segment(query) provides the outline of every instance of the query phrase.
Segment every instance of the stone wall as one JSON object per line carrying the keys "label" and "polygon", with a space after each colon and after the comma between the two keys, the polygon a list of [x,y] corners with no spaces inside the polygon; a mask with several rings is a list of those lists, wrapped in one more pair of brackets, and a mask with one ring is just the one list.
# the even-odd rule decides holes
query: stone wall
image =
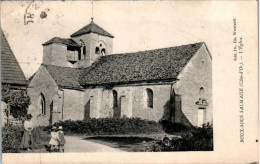
{"label": "stone wall", "polygon": [[59,66],[66,67],[74,67],[74,65],[69,62],[68,63],[67,56],[71,56],[72,52],[74,54],[79,52],[77,51],[73,52],[67,50],[67,46],[62,44],[54,43],[49,45],[43,46],[43,64]]}
{"label": "stone wall", "polygon": [[103,55],[101,55],[95,54],[95,53],[96,44],[100,41],[101,41],[105,44],[106,48],[106,55],[112,54],[113,50],[113,38],[101,35],[94,33],[91,33],[83,35],[74,37],[72,38],[79,43],[81,39],[83,41],[86,47],[86,59],[82,58],[82,61],[79,62],[75,65],[78,65],[78,67],[87,67],[89,66],[100,57]]}
{"label": "stone wall", "polygon": [[[55,111],[59,110],[58,107],[57,98],[59,97],[58,94],[58,87],[56,83],[49,74],[46,69],[45,69],[42,65],[34,76],[28,87],[28,94],[30,97],[31,103],[28,110],[28,113],[31,113],[33,117],[32,120],[34,124],[38,126],[49,125],[50,113],[50,107],[52,100],[53,102],[53,108]],[[41,98],[41,94],[43,94],[45,99],[46,108],[46,112],[45,115],[42,115],[40,100]]]}
{"label": "stone wall", "polygon": [[[145,119],[153,120],[158,121],[163,117],[164,111],[164,107],[170,99],[170,92],[171,88],[170,84],[160,85],[157,84],[153,85],[141,84],[139,85],[119,86],[115,86],[111,89],[107,90],[103,88],[86,89],[85,94],[85,109],[86,113],[89,113],[88,117],[93,117],[97,118],[104,117],[111,117],[115,116],[115,112],[119,110],[119,116],[122,117],[124,116],[129,117],[139,117]],[[153,91],[153,108],[147,107],[147,96],[146,89],[149,88]],[[113,90],[117,92],[117,97],[118,107],[116,108],[113,107],[113,93],[112,95]]]}
{"label": "stone wall", "polygon": [[[84,53],[79,54],[79,52],[75,50],[76,51],[68,51],[66,45],[57,43],[51,43],[53,44],[43,46],[43,64],[59,66],[66,67],[71,67],[75,68],[82,67],[88,67],[100,57],[103,55],[99,54],[95,54],[95,50],[97,43],[102,42],[102,44],[105,44],[106,50],[106,55],[112,54],[113,50],[113,38],[101,35],[94,33],[91,33],[87,34],[74,37],[73,38],[77,43],[81,43],[81,41],[83,41],[85,45],[86,54],[85,58],[82,54]],[[81,60],[76,61],[74,57],[76,54],[78,60],[78,55],[82,56],[81,57]],[[73,59],[74,63],[68,62],[68,59]],[[83,52],[83,48],[81,48],[81,52],[82,50]]]}
{"label": "stone wall", "polygon": [[[196,126],[198,126],[198,107],[195,103],[201,98],[205,98],[209,104],[204,111],[204,123],[213,121],[212,120],[212,81],[212,62],[208,52],[204,43],[201,48],[196,53],[178,76],[178,81],[174,85],[174,90],[180,102],[181,109],[181,113],[176,113],[176,122],[182,122]],[[204,93],[200,93],[200,89],[202,86],[204,89]],[[183,116],[181,120],[179,120],[180,116]]]}
{"label": "stone wall", "polygon": [[65,93],[64,94],[63,96],[63,93],[61,95],[62,99],[63,97],[64,96],[63,113],[63,120],[69,120],[67,119],[76,120],[83,120],[84,118],[84,112],[83,103],[84,93],[85,92],[76,90],[68,89],[62,89],[62,91],[60,91]]}
{"label": "stone wall", "polygon": [[[158,121],[163,117],[165,110],[165,106],[170,99],[170,95],[171,87],[168,83],[168,85],[154,85],[144,86],[134,87],[133,90],[133,116],[136,117],[140,117],[144,119],[146,119]],[[147,88],[151,89],[153,92],[153,108],[151,108],[147,107],[147,95],[146,90]]]}
{"label": "stone wall", "polygon": [[[83,100],[84,96],[84,92],[76,90],[68,89],[62,89],[58,87],[56,83],[46,70],[45,67],[41,66],[33,78],[29,85],[28,89],[28,93],[31,99],[31,103],[29,107],[29,111],[33,116],[32,120],[36,126],[45,126],[59,121],[60,120],[69,120],[67,119],[76,120],[83,120],[84,116]],[[45,115],[42,115],[40,100],[41,98],[41,94],[44,95],[46,108],[46,112]]]}

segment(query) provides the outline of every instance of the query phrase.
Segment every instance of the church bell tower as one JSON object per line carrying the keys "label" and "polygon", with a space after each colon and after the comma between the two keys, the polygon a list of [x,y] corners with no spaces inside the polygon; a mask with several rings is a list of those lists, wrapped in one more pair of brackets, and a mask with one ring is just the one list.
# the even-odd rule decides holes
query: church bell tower
{"label": "church bell tower", "polygon": [[74,33],[70,36],[71,38],[81,45],[81,52],[80,50],[81,56],[81,60],[77,62],[77,67],[87,67],[89,66],[99,58],[99,57],[112,54],[113,50],[113,38],[115,37],[96,24],[94,22],[92,17],[90,23]]}

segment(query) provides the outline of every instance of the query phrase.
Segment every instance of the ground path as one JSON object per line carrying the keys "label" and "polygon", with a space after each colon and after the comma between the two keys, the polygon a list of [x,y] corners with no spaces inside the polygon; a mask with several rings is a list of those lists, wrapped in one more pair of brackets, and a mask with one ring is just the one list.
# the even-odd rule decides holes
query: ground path
{"label": "ground path", "polygon": [[86,140],[85,141],[82,137],[74,136],[65,136],[66,141],[65,148],[65,153],[72,152],[118,152],[122,150],[112,148],[108,146],[93,142]]}

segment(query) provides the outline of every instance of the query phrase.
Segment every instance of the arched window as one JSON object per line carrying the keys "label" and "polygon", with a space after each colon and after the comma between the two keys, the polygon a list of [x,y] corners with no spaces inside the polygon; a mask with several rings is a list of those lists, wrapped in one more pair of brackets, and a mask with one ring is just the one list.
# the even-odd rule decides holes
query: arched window
{"label": "arched window", "polygon": [[118,101],[117,103],[118,97],[118,95],[116,91],[114,90],[112,91],[113,97],[113,107],[118,107]]}
{"label": "arched window", "polygon": [[104,56],[106,52],[106,46],[104,42],[104,41],[101,40],[97,42],[95,50],[95,54]]}
{"label": "arched window", "polygon": [[203,96],[204,92],[204,88],[202,87],[201,87],[199,92],[200,96]]}
{"label": "arched window", "polygon": [[95,52],[95,54],[99,54],[100,52],[99,47],[96,47]]}
{"label": "arched window", "polygon": [[50,114],[49,121],[49,125],[52,125],[53,117],[53,100],[50,105]]}
{"label": "arched window", "polygon": [[40,104],[41,110],[41,114],[44,115],[46,114],[46,104],[44,95],[41,93],[40,96]]}
{"label": "arched window", "polygon": [[[84,41],[80,39],[80,43],[82,47],[81,49],[84,60],[86,57],[86,47],[84,42],[82,42]],[[81,53],[78,55],[80,55],[79,60],[81,60]]]}
{"label": "arched window", "polygon": [[86,46],[84,44],[83,49],[83,56],[85,60],[86,58]]}
{"label": "arched window", "polygon": [[147,96],[147,107],[152,108],[153,108],[153,91],[152,90],[148,88],[147,90],[146,88]]}

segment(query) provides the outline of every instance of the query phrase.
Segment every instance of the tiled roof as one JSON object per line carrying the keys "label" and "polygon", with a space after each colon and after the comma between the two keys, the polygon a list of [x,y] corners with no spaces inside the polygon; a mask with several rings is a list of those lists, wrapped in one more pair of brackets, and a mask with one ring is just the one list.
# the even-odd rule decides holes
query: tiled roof
{"label": "tiled roof", "polygon": [[12,51],[6,38],[3,32],[1,30],[1,82],[6,84],[17,85],[27,85],[27,82],[24,74]]}
{"label": "tiled roof", "polygon": [[117,54],[105,56],[101,57],[98,61],[94,62],[90,67],[84,69],[80,77],[79,81],[81,85],[97,85],[113,83],[124,83],[146,81],[163,80],[172,79],[176,79],[180,72],[192,57],[196,53],[203,43],[195,43],[197,44],[192,44],[174,47],[144,51],[137,52],[133,53]]}
{"label": "tiled roof", "polygon": [[114,38],[114,36],[109,33],[102,28],[100,27],[92,21],[91,23],[85,26],[76,32],[71,35],[71,37],[79,36],[80,35],[87,34],[93,32],[91,33],[96,33],[102,35]]}
{"label": "tiled roof", "polygon": [[78,82],[79,77],[81,69],[72,68],[49,65],[42,64],[47,70],[57,84],[58,86],[66,88],[81,88],[80,84]]}
{"label": "tiled roof", "polygon": [[48,45],[54,43],[58,43],[67,45],[76,47],[80,47],[82,45],[80,45],[72,39],[67,38],[63,38],[55,37],[46,42],[42,44],[43,46]]}

